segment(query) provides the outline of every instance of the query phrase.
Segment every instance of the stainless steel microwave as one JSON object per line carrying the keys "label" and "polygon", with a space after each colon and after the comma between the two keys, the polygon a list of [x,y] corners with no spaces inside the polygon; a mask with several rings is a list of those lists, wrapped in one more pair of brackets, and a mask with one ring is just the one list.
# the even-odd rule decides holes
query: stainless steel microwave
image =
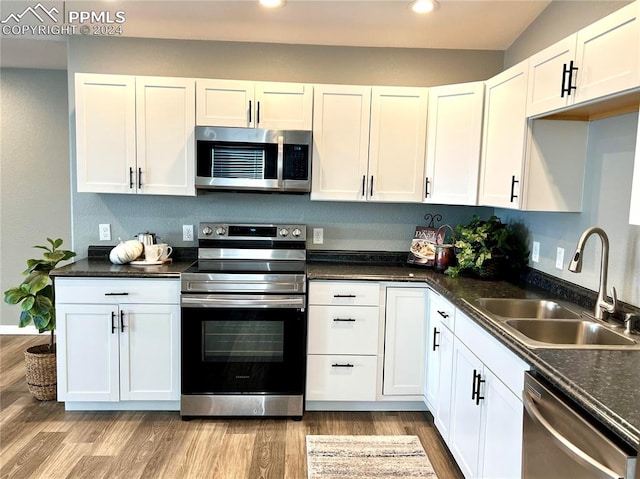
{"label": "stainless steel microwave", "polygon": [[249,128],[209,127],[196,127],[196,189],[244,191],[260,191],[302,193],[310,192],[312,137],[312,131],[272,130]]}

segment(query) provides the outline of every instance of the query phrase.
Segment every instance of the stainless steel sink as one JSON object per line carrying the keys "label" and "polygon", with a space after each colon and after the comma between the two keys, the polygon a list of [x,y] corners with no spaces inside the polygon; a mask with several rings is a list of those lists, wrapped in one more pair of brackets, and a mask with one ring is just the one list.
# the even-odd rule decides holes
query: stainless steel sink
{"label": "stainless steel sink", "polygon": [[572,311],[555,301],[540,299],[481,298],[477,300],[478,305],[493,314],[506,318],[527,318],[550,319],[577,319],[581,317],[578,312]]}
{"label": "stainless steel sink", "polygon": [[505,326],[514,330],[527,338],[536,342],[567,346],[596,345],[627,345],[637,345],[634,340],[605,326],[590,320],[569,321],[561,320],[542,320],[519,319],[515,320],[506,320]]}
{"label": "stainless steel sink", "polygon": [[613,326],[591,317],[577,306],[570,303],[545,299],[517,298],[478,298],[471,305],[506,333],[529,348],[536,349],[602,349],[615,350],[640,349],[640,336],[632,336],[624,334]]}

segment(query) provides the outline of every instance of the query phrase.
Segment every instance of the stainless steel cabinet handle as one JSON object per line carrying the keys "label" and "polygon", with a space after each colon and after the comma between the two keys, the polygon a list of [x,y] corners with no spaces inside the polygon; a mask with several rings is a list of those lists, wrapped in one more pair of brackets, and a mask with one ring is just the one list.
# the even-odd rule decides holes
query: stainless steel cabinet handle
{"label": "stainless steel cabinet handle", "polygon": [[540,424],[552,437],[554,441],[562,450],[581,464],[590,467],[598,472],[605,477],[613,479],[621,479],[619,475],[590,456],[571,442],[565,437],[548,422],[541,412],[536,406],[531,393],[525,389],[523,396],[523,403],[526,411],[529,415],[531,419]]}

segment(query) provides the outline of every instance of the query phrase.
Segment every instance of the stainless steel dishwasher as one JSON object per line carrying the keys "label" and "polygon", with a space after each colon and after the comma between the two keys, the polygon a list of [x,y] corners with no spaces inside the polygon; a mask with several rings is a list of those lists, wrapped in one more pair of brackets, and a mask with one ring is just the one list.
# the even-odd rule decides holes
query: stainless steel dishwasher
{"label": "stainless steel dishwasher", "polygon": [[526,372],[523,399],[524,406],[523,439],[523,479],[580,479],[603,478],[634,479],[637,452],[599,430],[578,412],[549,385],[534,377]]}

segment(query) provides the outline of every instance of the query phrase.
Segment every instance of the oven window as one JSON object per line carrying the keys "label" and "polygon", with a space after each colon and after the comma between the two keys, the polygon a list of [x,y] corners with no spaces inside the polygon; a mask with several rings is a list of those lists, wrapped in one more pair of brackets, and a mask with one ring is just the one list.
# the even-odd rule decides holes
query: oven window
{"label": "oven window", "polygon": [[282,362],[284,355],[284,324],[280,321],[216,321],[214,322],[202,322],[203,333],[202,362]]}

